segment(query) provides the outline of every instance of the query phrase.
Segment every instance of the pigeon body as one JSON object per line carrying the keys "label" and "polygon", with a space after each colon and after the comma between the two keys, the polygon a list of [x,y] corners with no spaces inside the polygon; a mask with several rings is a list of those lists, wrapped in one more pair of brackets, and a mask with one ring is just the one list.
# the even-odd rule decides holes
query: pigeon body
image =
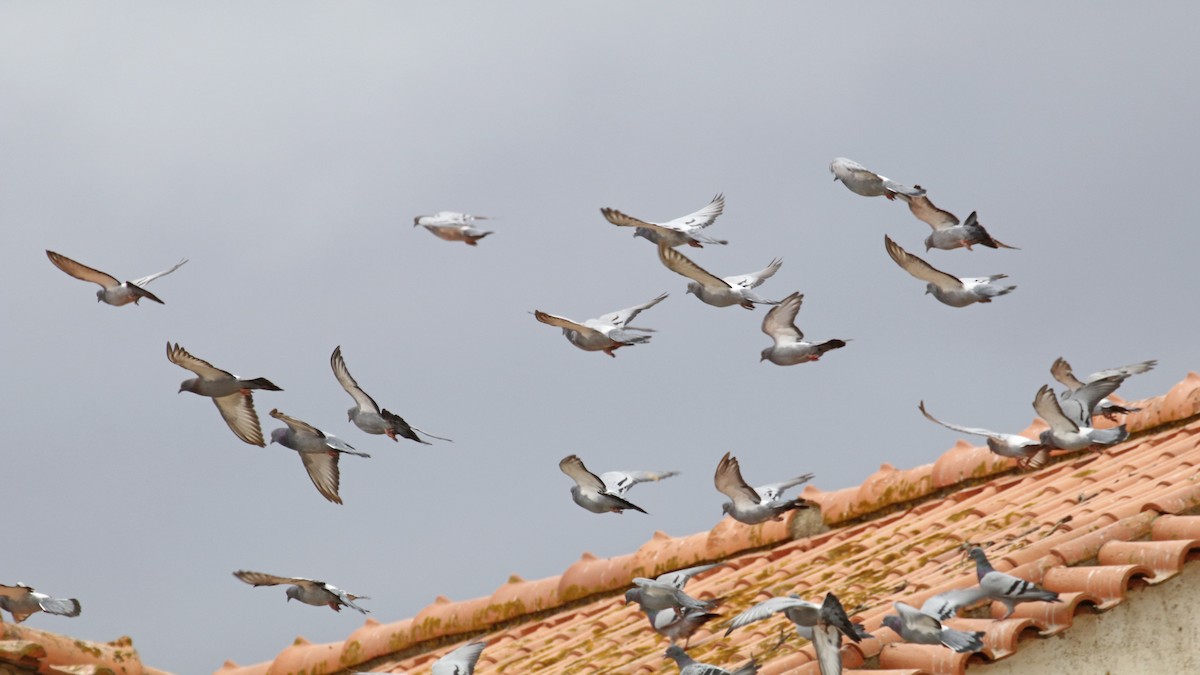
{"label": "pigeon body", "polygon": [[687,292],[694,294],[704,303],[718,307],[725,307],[739,305],[747,309],[753,309],[756,303],[776,305],[780,303],[762,298],[752,291],[776,273],[782,264],[781,259],[775,259],[765,268],[756,272],[722,278],[718,278],[697,265],[685,256],[665,244],[660,244],[658,250],[660,261],[669,269],[692,280],[687,287]]}
{"label": "pigeon body", "polygon": [[775,344],[762,350],[760,361],[767,360],[777,365],[785,366],[816,361],[826,352],[846,346],[847,342],[838,338],[819,343],[804,342],[804,336],[795,323],[804,296],[797,291],[782,300],[765,315],[761,330],[771,338]]}
{"label": "pigeon body", "polygon": [[851,191],[859,195],[869,197],[884,196],[890,200],[894,200],[897,195],[904,195],[918,197],[925,194],[925,190],[917,186],[911,187],[897,183],[881,175],[875,173],[867,169],[853,160],[839,157],[834,159],[828,168],[834,175],[834,181],[840,181]]}
{"label": "pigeon body", "polygon": [[601,351],[612,357],[616,356],[615,351],[621,347],[647,343],[652,336],[644,334],[654,329],[633,327],[628,325],[639,313],[654,306],[666,298],[669,294],[663,293],[646,303],[607,314],[597,318],[587,320],[582,323],[536,310],[533,315],[540,322],[561,328],[566,339],[580,349],[587,351]]}
{"label": "pigeon body", "polygon": [[472,223],[477,220],[485,220],[489,217],[447,211],[443,211],[430,215],[418,216],[414,218],[414,227],[422,226],[439,238],[449,241],[461,241],[471,246],[476,246],[479,240],[493,233],[475,228]]}
{"label": "pigeon body", "polygon": [[[625,595],[626,603],[637,602],[645,614],[652,628],[661,635],[667,637],[673,644],[682,639],[685,643],[685,647],[693,634],[703,625],[720,616],[700,608],[678,608],[650,609],[643,605],[641,601],[643,591],[640,586],[627,591]],[[719,564],[707,564],[660,574],[655,581],[672,585],[681,590],[692,577],[719,566]]]}
{"label": "pigeon body", "polygon": [[[381,408],[357,383],[348,371],[338,345],[331,356],[331,366],[338,382],[354,400],[356,405],[347,411],[348,419],[366,433],[386,436],[394,441],[398,441],[397,435],[419,443],[430,445],[428,441],[422,439],[414,428],[398,415]],[[448,440],[429,434],[425,434],[433,439]]]}
{"label": "pigeon body", "polygon": [[702,601],[691,596],[671,582],[639,577],[635,577],[632,582],[638,587],[627,592],[626,597],[626,603],[637,601],[645,613],[669,610],[680,612],[687,609],[705,611],[709,610],[715,607],[717,603],[710,601]]}
{"label": "pigeon body", "polygon": [[352,594],[324,582],[306,578],[284,577],[256,572],[241,570],[232,573],[237,579],[256,587],[261,586],[290,585],[286,592],[288,601],[295,599],[303,603],[315,606],[327,606],[336,611],[340,611],[342,607],[348,607],[367,615],[367,610],[355,604],[354,600],[369,599],[365,596]]}
{"label": "pigeon body", "polygon": [[979,278],[959,278],[937,269],[922,259],[908,252],[885,235],[885,246],[889,255],[898,265],[912,276],[923,281],[927,282],[926,293],[932,293],[941,303],[954,307],[963,307],[976,303],[989,303],[994,298],[1011,292],[1016,286],[1001,286],[994,283],[1008,276],[1003,274]]}
{"label": "pigeon body", "polygon": [[[1157,364],[1156,359],[1093,373],[1082,381],[1076,378],[1070,365],[1064,358],[1060,357],[1051,365],[1051,375],[1059,382],[1068,388],[1068,392],[1063,394],[1063,398],[1069,397],[1082,388],[1097,381],[1116,376],[1124,379],[1136,374],[1144,373],[1154,368]],[[1100,414],[1110,419],[1115,419],[1115,414],[1128,414],[1141,409],[1119,405],[1105,397],[1100,400],[1092,410],[1092,414]]]}
{"label": "pigeon body", "polygon": [[634,237],[641,236],[656,244],[664,244],[670,247],[675,247],[686,244],[695,247],[701,247],[705,244],[713,244],[726,245],[727,241],[712,238],[704,235],[701,231],[709,226],[722,214],[724,206],[724,196],[718,193],[710,203],[701,209],[690,214],[661,223],[640,220],[612,208],[602,208],[601,213],[613,225],[635,228]]}
{"label": "pigeon body", "polygon": [[[1128,438],[1128,433],[1124,425],[1108,429],[1096,429],[1066,414],[1058,399],[1048,385],[1043,385],[1035,396],[1033,406],[1039,417],[1046,421],[1049,427],[1039,435],[1039,440],[1043,445],[1070,451],[1083,449],[1095,445],[1109,445],[1120,442]],[[1074,400],[1076,411],[1084,409],[1089,403]]]}
{"label": "pigeon body", "polygon": [[844,635],[856,643],[861,641],[855,625],[850,620],[838,598],[833,593],[827,593],[818,613],[817,623],[813,628],[812,644],[816,653],[819,668],[821,675],[842,675],[841,636]]}
{"label": "pigeon body", "polygon": [[349,454],[369,458],[369,454],[357,451],[351,446],[337,437],[326,435],[318,429],[300,420],[288,416],[274,408],[269,415],[285,423],[288,427],[273,430],[271,434],[271,442],[280,444],[299,453],[308,474],[319,493],[329,501],[338,504],[343,504],[339,494],[340,475],[338,463],[340,454]]}
{"label": "pigeon body", "polygon": [[959,653],[980,651],[983,647],[982,638],[985,633],[976,631],[970,632],[957,630],[942,626],[941,622],[935,617],[902,602],[893,603],[898,615],[888,615],[883,618],[883,624],[894,631],[906,642],[918,644],[941,645]]}
{"label": "pigeon body", "polygon": [[[907,203],[913,215],[929,225],[933,230],[925,240],[926,251],[935,248],[943,250],[951,250],[962,247],[972,250],[973,245],[980,245],[991,248],[1015,248],[994,239],[978,221],[977,212],[972,212],[963,223],[952,213],[936,207],[926,196],[915,197],[899,194],[898,196]],[[914,185],[916,189],[921,189],[921,185]]]}
{"label": "pigeon body", "polygon": [[254,406],[251,390],[258,389],[277,391],[283,390],[265,378],[242,379],[226,371],[216,368],[206,361],[193,356],[178,344],[173,345],[168,341],[166,350],[169,361],[198,375],[181,383],[179,392],[185,391],[212,398],[222,417],[236,436],[248,444],[265,447],[260,425]]}
{"label": "pigeon body", "polygon": [[78,600],[73,598],[59,599],[36,591],[31,587],[18,582],[15,586],[0,584],[0,610],[10,611],[15,622],[20,623],[24,621],[30,616],[38,612],[42,612],[69,617],[77,617],[81,611],[81,606]]}
{"label": "pigeon body", "polygon": [[753,525],[780,518],[789,510],[808,508],[811,504],[800,498],[785,500],[781,497],[785,490],[811,480],[813,474],[806,474],[782,482],[769,484],[752,488],[742,477],[738,460],[727,452],[720,461],[714,476],[714,483],[718,491],[730,497],[731,501],[722,505],[723,511],[744,524]]}
{"label": "pigeon body", "polygon": [[680,670],[680,675],[757,675],[759,668],[757,662],[753,659],[734,671],[730,671],[711,664],[699,662],[692,658],[681,648],[676,645],[673,645],[667,649],[665,656],[674,660]]}
{"label": "pigeon body", "polygon": [[476,664],[483,649],[487,646],[487,642],[479,641],[466,644],[448,653],[433,663],[431,670],[431,675],[473,675]]}
{"label": "pigeon body", "polygon": [[158,278],[174,271],[187,262],[185,258],[169,269],[134,280],[122,282],[108,274],[82,264],[55,252],[46,250],[47,256],[56,267],[73,277],[100,285],[101,289],[97,291],[97,301],[116,306],[122,306],[130,303],[137,304],[143,298],[165,305],[162,300],[145,288],[146,285]]}
{"label": "pigeon body", "polygon": [[674,471],[659,472],[641,471],[610,471],[598,476],[588,471],[580,458],[572,454],[562,459],[559,464],[560,470],[577,483],[571,489],[572,499],[580,506],[594,513],[604,513],[611,512],[620,514],[624,510],[631,509],[644,513],[644,510],[628,501],[624,497],[631,487],[639,483],[659,480],[676,475]]}
{"label": "pigeon body", "polygon": [[1006,619],[1015,611],[1015,607],[1018,603],[1035,601],[1058,602],[1058,594],[1041,588],[1034,583],[994,570],[982,549],[976,547],[969,550],[968,555],[976,564],[976,570],[980,588],[986,593],[989,599],[1003,603],[1007,610],[1001,620]]}
{"label": "pigeon body", "polygon": [[919,409],[928,420],[946,428],[965,434],[983,436],[990,450],[998,455],[1016,459],[1019,465],[1025,468],[1039,468],[1044,465],[1048,457],[1047,449],[1040,442],[1018,434],[1010,434],[991,431],[987,429],[960,426],[944,422],[928,414],[922,400],[919,404]]}

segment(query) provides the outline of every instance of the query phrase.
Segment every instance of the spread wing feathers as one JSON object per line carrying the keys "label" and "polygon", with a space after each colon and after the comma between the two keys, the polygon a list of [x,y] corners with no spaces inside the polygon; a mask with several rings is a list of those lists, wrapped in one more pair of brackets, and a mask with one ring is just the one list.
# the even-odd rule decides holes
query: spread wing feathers
{"label": "spread wing feathers", "polygon": [[546,313],[535,309],[534,314],[535,318],[540,322],[557,327],[578,332],[584,334],[599,334],[596,330],[565,318]]}
{"label": "spread wing feathers", "polygon": [[714,483],[717,490],[735,501],[750,505],[759,505],[762,500],[758,492],[743,479],[738,461],[727,452],[720,460],[714,476]]}
{"label": "spread wing feathers", "polygon": [[324,582],[317,581],[305,578],[295,578],[285,577],[263,573],[243,570],[234,571],[233,575],[240,580],[255,587],[262,586],[270,586],[287,584],[312,587],[313,586],[326,586]]}
{"label": "spread wing feathers", "polygon": [[1157,365],[1157,360],[1149,360],[1143,362],[1100,371],[1092,374],[1087,377],[1089,382],[1117,375],[1121,375],[1126,377],[1147,372],[1152,369]]}
{"label": "spread wing feathers", "polygon": [[1090,420],[1091,412],[1099,403],[1103,399],[1115,392],[1126,379],[1126,375],[1114,375],[1101,379],[1090,381],[1069,395],[1070,400],[1077,401],[1081,406],[1081,421],[1086,423]]}
{"label": "spread wing feathers", "polygon": [[631,227],[640,227],[654,229],[660,229],[656,223],[651,223],[628,215],[616,209],[608,208],[601,208],[602,215],[611,223],[618,226]]}
{"label": "spread wing feathers", "polygon": [[562,459],[559,464],[560,470],[574,480],[581,488],[590,489],[600,492],[606,492],[607,488],[603,480],[599,477],[587,470],[581,459],[573,454]]}
{"label": "spread wing feathers", "polygon": [[600,322],[620,327],[625,326],[636,317],[639,313],[652,307],[668,297],[668,293],[663,293],[658,296],[649,302],[603,315],[596,320]]}
{"label": "spread wing feathers", "polygon": [[682,590],[687,582],[693,577],[724,564],[725,563],[711,563],[682,569],[662,574],[655,578],[657,581],[668,583]]}
{"label": "spread wing feathers", "polygon": [[75,617],[79,615],[81,611],[81,606],[78,600],[74,599],[62,599],[46,596],[39,599],[39,605],[43,611],[52,614],[71,617]]}
{"label": "spread wing feathers", "polygon": [[777,258],[771,261],[765,268],[756,272],[723,278],[723,281],[731,287],[739,287],[747,289],[756,288],[776,273],[780,268],[782,264],[782,260]]}
{"label": "spread wing feathers", "polygon": [[710,226],[723,212],[725,201],[723,194],[717,194],[706,206],[690,214],[672,220],[661,224],[666,226],[679,229],[692,228],[704,228]]}
{"label": "spread wing feathers", "polygon": [[961,426],[944,422],[936,418],[926,411],[922,400],[919,404],[919,409],[924,416],[932,422],[946,428],[966,434],[998,438],[1006,438],[1011,435],[992,431],[987,429]]}
{"label": "spread wing feathers", "polygon": [[260,423],[254,407],[252,394],[236,392],[223,397],[214,397],[213,401],[230,430],[240,439],[249,444],[265,447]]}
{"label": "spread wing feathers", "polygon": [[794,324],[804,297],[800,292],[794,292],[782,300],[780,304],[770,309],[764,318],[762,329],[764,333],[773,338],[776,343],[789,339],[798,341],[803,339],[803,332]]}
{"label": "spread wing feathers", "polygon": [[[925,196],[909,196],[903,193],[898,193],[899,197],[907,202],[911,212],[915,217],[931,226],[935,231],[947,229],[960,224],[960,220],[952,213],[937,207]],[[920,185],[913,185],[914,189],[921,189]]]}
{"label": "spread wing feathers", "polygon": [[360,409],[371,410],[379,414],[380,409],[376,402],[359,386],[348,370],[341,353],[340,346],[336,346],[331,358],[331,367],[339,383],[352,397]]}
{"label": "spread wing feathers", "polygon": [[780,498],[784,491],[794,486],[802,484],[812,480],[814,474],[809,473],[783,481],[769,484],[761,485],[756,488],[762,499],[768,503],[773,502]]}
{"label": "spread wing feathers", "polygon": [[724,289],[733,287],[730,283],[711,274],[677,251],[664,243],[660,243],[658,249],[660,261],[670,270],[695,281],[703,286],[715,289]]}
{"label": "spread wing feathers", "polygon": [[[788,596],[770,598],[733,617],[725,634],[727,636],[735,629],[768,618],[777,613],[795,609],[804,610],[805,613],[811,613],[815,621],[819,608],[816,604],[801,599],[797,597]],[[812,623],[812,621],[806,621],[803,623]]]}
{"label": "spread wing feathers", "polygon": [[139,287],[143,287],[149,283],[176,270],[189,261],[185,258],[178,263],[168,269],[149,275],[128,282]]}
{"label": "spread wing feathers", "polygon": [[1073,392],[1085,384],[1074,376],[1072,367],[1064,358],[1060,357],[1055,360],[1050,369],[1053,378],[1065,386]]}
{"label": "spread wing feathers", "polygon": [[229,378],[233,378],[232,374],[213,366],[209,363],[192,355],[177,343],[173,345],[168,341],[166,349],[168,361],[197,374],[201,378],[209,380],[217,380]]}
{"label": "spread wing feathers", "polygon": [[1056,397],[1048,385],[1043,385],[1038,391],[1033,402],[1033,406],[1036,413],[1049,424],[1052,429],[1062,431],[1079,432],[1079,426],[1064,414]]}
{"label": "spread wing feathers", "polygon": [[904,622],[917,629],[935,633],[939,633],[942,629],[941,623],[937,617],[930,613],[915,608],[903,602],[894,602],[893,606],[899,614]]}
{"label": "spread wing feathers", "polygon": [[914,277],[933,284],[946,291],[961,290],[964,283],[954,276],[937,269],[922,259],[906,251],[885,234],[885,247],[890,257],[903,269]]}
{"label": "spread wing feathers", "polygon": [[856,642],[861,640],[837,598],[832,593],[828,593],[822,605],[817,624],[814,628],[812,641],[817,658],[821,675],[842,675],[841,635],[846,634]]}
{"label": "spread wing feathers", "polygon": [[655,472],[651,471],[612,471],[603,473],[599,477],[610,494],[624,496],[631,487],[639,483],[658,481],[676,475],[680,472],[672,471]]}
{"label": "spread wing feathers", "polygon": [[276,409],[272,409],[268,415],[283,422],[296,433],[309,433],[324,439],[325,434],[318,429],[303,421],[289,416]]}
{"label": "spread wing feathers", "polygon": [[320,494],[329,501],[338,504],[343,503],[338,493],[340,481],[340,474],[338,466],[339,452],[330,450],[330,452],[305,452],[299,453],[309,477]]}
{"label": "spread wing feathers", "polygon": [[943,592],[933,596],[926,600],[919,610],[942,621],[956,616],[960,609],[977,603],[987,598],[988,592],[976,584],[970,587]]}
{"label": "spread wing feathers", "polygon": [[120,281],[108,274],[87,266],[50,250],[46,250],[46,254],[54,265],[69,275],[78,279],[95,283],[105,288],[110,288],[120,285]]}
{"label": "spread wing feathers", "polygon": [[471,675],[483,649],[487,646],[486,642],[481,641],[466,644],[454,650],[437,660],[432,666],[431,675]]}

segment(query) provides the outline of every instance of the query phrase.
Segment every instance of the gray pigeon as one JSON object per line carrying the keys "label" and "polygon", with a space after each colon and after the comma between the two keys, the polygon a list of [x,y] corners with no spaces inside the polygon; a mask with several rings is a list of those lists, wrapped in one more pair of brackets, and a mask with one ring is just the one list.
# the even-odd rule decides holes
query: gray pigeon
{"label": "gray pigeon", "polygon": [[803,334],[794,323],[804,296],[797,291],[785,298],[767,313],[762,324],[762,331],[774,340],[774,344],[762,350],[760,361],[767,360],[777,365],[785,366],[816,361],[827,352],[846,346],[847,342],[840,339],[834,339],[819,343],[804,342]]}
{"label": "gray pigeon", "polygon": [[[651,610],[641,607],[653,629],[660,634],[670,639],[673,644],[683,639],[686,647],[691,637],[702,625],[720,616],[701,609],[692,608]],[[658,575],[654,581],[670,584],[682,590],[691,577],[717,567],[720,563],[695,566]],[[626,603],[638,602],[640,607],[643,589],[639,587],[628,590],[625,595]]]}
{"label": "gray pigeon", "polygon": [[[376,403],[357,383],[348,371],[338,345],[331,356],[331,366],[339,383],[356,402],[356,406],[348,409],[348,418],[359,428],[369,434],[382,434],[397,442],[397,435],[427,445],[431,444],[418,436],[418,429],[411,426],[400,416],[379,407]],[[440,440],[450,440],[420,431],[428,436]]]}
{"label": "gray pigeon", "polygon": [[189,260],[184,259],[169,269],[134,280],[122,282],[108,274],[87,266],[47,249],[46,254],[54,265],[69,275],[78,279],[95,283],[102,287],[96,292],[98,302],[102,301],[113,306],[121,306],[131,303],[137,304],[143,298],[162,304],[162,300],[144,287],[159,277],[173,272]]}
{"label": "gray pigeon", "polygon": [[841,636],[845,635],[855,642],[861,641],[856,628],[851,622],[838,598],[833,593],[827,593],[818,613],[817,622],[813,629],[812,643],[816,654],[821,675],[842,675]]}
{"label": "gray pigeon", "polygon": [[633,327],[628,325],[639,313],[652,307],[669,296],[664,292],[649,302],[603,315],[598,318],[587,320],[581,323],[562,317],[535,310],[533,315],[540,322],[561,328],[565,337],[577,347],[585,351],[602,351],[612,357],[616,356],[615,351],[621,347],[645,343],[652,339],[650,335],[637,334],[633,331],[641,333],[654,332],[654,329]]}
{"label": "gray pigeon", "polygon": [[631,591],[639,591],[632,601],[628,591],[626,595],[626,604],[636,600],[646,613],[670,610],[679,613],[687,609],[706,611],[715,607],[717,603],[712,601],[701,601],[691,596],[673,583],[659,580],[640,577],[635,577],[632,581],[638,588]]}
{"label": "gray pigeon", "polygon": [[222,417],[236,436],[248,444],[265,447],[260,425],[254,406],[251,390],[258,389],[277,391],[283,390],[265,378],[242,379],[190,354],[178,344],[173,345],[168,341],[166,350],[169,361],[200,376],[183,381],[178,391],[185,391],[212,398]]}
{"label": "gray pigeon", "polygon": [[674,659],[680,670],[680,675],[757,675],[759,667],[754,658],[733,672],[710,664],[699,662],[690,657],[684,650],[676,645],[671,645],[666,652],[664,657]]}
{"label": "gray pigeon", "polygon": [[560,470],[577,483],[571,488],[572,499],[580,506],[594,513],[620,513],[628,508],[644,513],[644,510],[628,501],[624,497],[631,487],[639,483],[660,480],[679,474],[674,471],[659,472],[643,471],[609,471],[598,476],[588,471],[580,458],[573,454],[562,459],[559,464]]}
{"label": "gray pigeon", "polygon": [[[933,231],[925,240],[926,252],[935,247],[942,250],[951,250],[962,247],[970,251],[975,244],[995,249],[1000,248],[1017,249],[992,238],[978,221],[976,212],[972,212],[962,224],[954,214],[934,206],[927,196],[912,197],[899,193],[900,198],[908,203],[911,212],[920,220],[930,225]],[[914,188],[921,189],[917,184]]]}
{"label": "gray pigeon", "polygon": [[906,642],[918,644],[941,645],[959,653],[975,652],[983,649],[982,637],[985,633],[978,631],[967,632],[944,627],[937,618],[902,602],[895,602],[893,605],[899,615],[888,615],[883,618],[883,624],[895,632]]}
{"label": "gray pigeon", "polygon": [[342,607],[349,607],[367,615],[367,610],[355,604],[354,600],[369,599],[367,596],[355,595],[324,582],[306,578],[284,577],[250,571],[240,570],[233,573],[236,578],[255,587],[291,584],[286,593],[289,602],[293,599],[314,606],[327,606],[339,613]]}
{"label": "gray pigeon", "polygon": [[674,249],[664,244],[659,244],[658,251],[660,260],[668,269],[692,280],[688,284],[686,292],[694,294],[704,303],[718,307],[725,307],[739,305],[747,309],[754,309],[755,304],[780,304],[776,301],[767,300],[751,291],[777,272],[783,262],[779,259],[775,259],[765,268],[756,272],[722,278],[714,276]]}
{"label": "gray pigeon", "polygon": [[484,231],[473,227],[472,223],[477,220],[487,220],[487,216],[478,216],[455,212],[444,211],[429,215],[418,216],[414,218],[414,227],[423,226],[434,235],[444,240],[451,241],[461,241],[471,246],[476,246],[479,240],[493,233],[492,231]]}
{"label": "gray pigeon", "polygon": [[[1111,445],[1128,439],[1128,433],[1124,425],[1108,429],[1097,429],[1081,423],[1067,414],[1052,390],[1048,385],[1043,385],[1036,394],[1033,403],[1034,410],[1050,427],[1039,435],[1039,441],[1046,446],[1070,451],[1083,449],[1095,445]],[[1072,400],[1074,412],[1082,410],[1087,403],[1082,404],[1077,400]],[[1100,395],[1088,401],[1099,401],[1104,395]]]}
{"label": "gray pigeon", "polygon": [[[1064,358],[1060,357],[1051,365],[1051,373],[1055,380],[1066,386],[1071,394],[1096,381],[1115,376],[1119,376],[1123,379],[1136,374],[1144,373],[1154,368],[1157,364],[1157,360],[1151,360],[1092,373],[1083,382],[1076,378],[1070,365]],[[1100,414],[1111,420],[1115,420],[1115,415],[1136,412],[1141,408],[1133,408],[1117,404],[1106,398],[1102,398],[1093,409],[1092,414]]]}
{"label": "gray pigeon", "polygon": [[968,556],[975,561],[979,585],[991,600],[1001,602],[1007,610],[1001,620],[1006,619],[1015,611],[1015,607],[1018,603],[1035,601],[1059,602],[1059,594],[1040,588],[1034,583],[994,570],[982,549],[975,546],[969,550]]}
{"label": "gray pigeon", "polygon": [[438,659],[432,666],[431,675],[473,675],[476,663],[487,643],[482,641],[477,641],[461,646]]}
{"label": "gray pigeon", "polygon": [[338,504],[343,503],[339,495],[340,474],[338,466],[338,462],[340,454],[351,454],[369,459],[369,454],[358,451],[337,437],[326,435],[318,429],[300,420],[288,416],[274,408],[269,415],[285,423],[288,427],[273,430],[271,434],[271,442],[280,444],[298,452],[308,474],[319,493],[329,501]]}
{"label": "gray pigeon", "polygon": [[924,260],[908,252],[885,235],[885,247],[889,255],[898,265],[912,276],[927,283],[926,294],[932,293],[941,303],[954,307],[964,307],[974,303],[990,303],[992,298],[1008,294],[1017,286],[1000,286],[993,283],[1008,276],[1003,274],[980,278],[959,278],[937,269]]}
{"label": "gray pigeon", "polygon": [[[759,603],[734,617],[730,622],[725,633],[727,637],[733,630],[770,617],[780,612],[795,625],[797,633],[804,639],[813,640],[813,630],[820,620],[822,606],[802,599],[795,593],[787,596],[773,597]],[[841,627],[848,629],[846,636],[855,641],[872,637],[861,625],[851,623],[848,618],[846,624]]]}
{"label": "gray pigeon", "polygon": [[625,214],[615,209],[602,208],[601,213],[611,223],[615,225],[635,228],[634,237],[641,236],[656,244],[664,243],[671,248],[685,244],[694,247],[702,248],[703,244],[713,244],[726,245],[727,241],[704,236],[701,231],[711,225],[722,214],[724,206],[724,196],[718,193],[704,208],[690,214],[662,223],[644,221]]}
{"label": "gray pigeon", "polygon": [[919,409],[928,420],[946,428],[965,434],[983,436],[990,450],[998,455],[1016,459],[1019,467],[1036,469],[1043,467],[1048,457],[1048,450],[1039,442],[1021,435],[996,432],[981,428],[964,427],[944,422],[928,414],[922,400],[919,404]]}
{"label": "gray pigeon", "polygon": [[0,610],[10,611],[15,622],[20,623],[39,611],[69,617],[77,617],[81,611],[81,605],[77,599],[58,599],[42,593],[36,592],[33,588],[19,582],[14,586],[0,584]]}
{"label": "gray pigeon", "polygon": [[988,593],[976,583],[972,586],[948,591],[932,596],[923,603],[919,611],[942,621],[957,616],[960,609],[968,607],[988,598]]}
{"label": "gray pigeon", "polygon": [[840,181],[851,191],[859,195],[869,197],[884,196],[890,200],[894,200],[897,195],[905,195],[917,197],[925,194],[925,190],[918,187],[911,187],[897,183],[881,175],[872,172],[856,162],[846,158],[839,157],[834,159],[828,168],[834,175],[834,181]]}
{"label": "gray pigeon", "polygon": [[753,525],[780,518],[789,510],[809,508],[810,504],[802,498],[786,500],[782,498],[783,492],[792,487],[812,480],[813,474],[805,474],[782,482],[752,487],[743,479],[738,460],[728,452],[720,460],[714,476],[714,483],[718,491],[730,497],[731,501],[723,504],[722,510],[743,524]]}

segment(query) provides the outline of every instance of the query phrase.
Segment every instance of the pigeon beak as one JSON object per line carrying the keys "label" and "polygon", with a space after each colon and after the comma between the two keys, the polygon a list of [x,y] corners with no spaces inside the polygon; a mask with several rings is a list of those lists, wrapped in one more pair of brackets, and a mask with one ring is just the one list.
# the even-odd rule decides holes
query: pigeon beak
{"label": "pigeon beak", "polygon": [[766,358],[765,356],[760,356],[760,363],[762,363]]}

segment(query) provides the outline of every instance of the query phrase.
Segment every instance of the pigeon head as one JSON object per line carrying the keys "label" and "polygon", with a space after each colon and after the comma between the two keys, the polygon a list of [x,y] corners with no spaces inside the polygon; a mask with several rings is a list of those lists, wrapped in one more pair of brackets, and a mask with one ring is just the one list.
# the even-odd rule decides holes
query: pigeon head
{"label": "pigeon head", "polygon": [[722,504],[722,510],[724,514],[732,514],[733,506],[732,502],[726,502]]}
{"label": "pigeon head", "polygon": [[924,242],[925,244],[925,248],[926,252],[930,251],[933,247],[933,235],[931,234],[925,238]]}
{"label": "pigeon head", "polygon": [[760,357],[760,363],[763,361],[768,359],[774,347],[767,347],[762,350]]}
{"label": "pigeon head", "polygon": [[934,284],[930,283],[928,285],[927,283],[925,294],[929,294],[934,293],[934,288],[935,288]]}
{"label": "pigeon head", "polygon": [[296,586],[290,586],[286,591],[286,595],[289,602],[293,599],[300,600],[300,588]]}
{"label": "pigeon head", "polygon": [[284,439],[286,438],[288,429],[284,428],[277,428],[272,431],[271,436],[271,443],[277,443],[284,444]]}
{"label": "pigeon head", "polygon": [[697,282],[688,282],[686,293],[697,294],[698,296],[701,286]]}
{"label": "pigeon head", "polygon": [[887,627],[897,634],[901,634],[902,625],[902,621],[898,616],[892,615],[886,615],[882,620],[882,625]]}
{"label": "pigeon head", "polygon": [[105,289],[101,289],[96,292],[97,300],[97,302],[101,302],[104,298]]}
{"label": "pigeon head", "polygon": [[193,378],[181,382],[180,387],[177,393],[180,393],[184,391],[190,391],[188,392],[198,393],[199,378]]}
{"label": "pigeon head", "polygon": [[348,421],[353,421],[354,417],[354,413],[357,411],[357,407],[352,407],[347,410],[348,417]]}
{"label": "pigeon head", "polygon": [[982,549],[978,547],[973,547],[968,551],[967,555],[976,563],[978,576],[981,577],[993,570],[991,565]]}
{"label": "pigeon head", "polygon": [[641,602],[641,588],[633,588],[625,592],[625,604],[627,605],[633,602]]}
{"label": "pigeon head", "polygon": [[676,645],[672,645],[665,651],[665,657],[673,659],[678,663],[682,663],[685,660],[690,661],[689,657],[683,649]]}
{"label": "pigeon head", "polygon": [[421,225],[420,221],[423,216],[416,216],[418,217],[414,217],[413,221],[414,223],[414,227]]}

